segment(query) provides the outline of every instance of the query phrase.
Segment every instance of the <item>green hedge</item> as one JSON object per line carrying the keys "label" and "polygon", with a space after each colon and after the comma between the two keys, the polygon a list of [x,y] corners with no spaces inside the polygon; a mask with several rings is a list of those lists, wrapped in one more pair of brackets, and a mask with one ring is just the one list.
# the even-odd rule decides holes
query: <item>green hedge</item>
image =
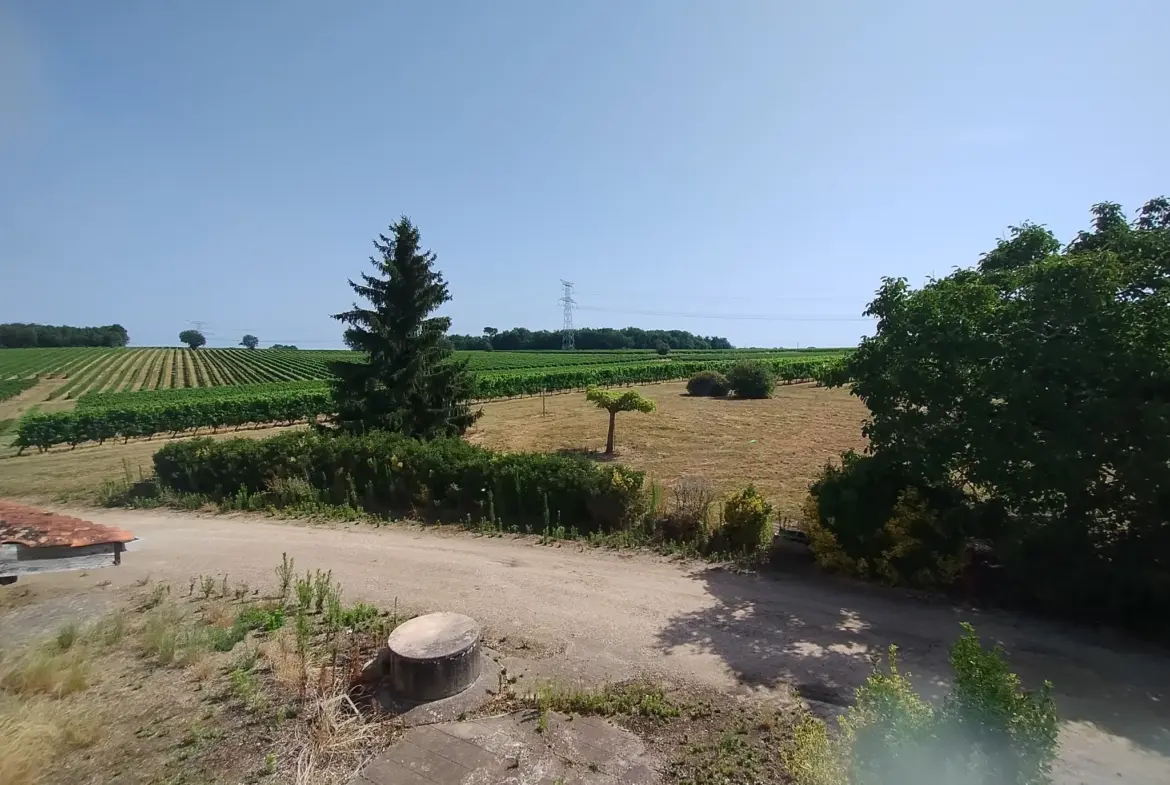
{"label": "green hedge", "polygon": [[582,457],[532,453],[496,453],[454,438],[423,442],[384,432],[359,436],[301,431],[261,440],[200,438],[167,444],[155,454],[154,463],[159,485],[181,492],[205,494],[218,499],[241,491],[261,493],[280,480],[295,479],[309,483],[326,502],[356,506],[373,512],[412,511],[461,518],[470,515],[477,519],[493,517],[505,523],[575,527],[582,533],[620,529],[632,524],[641,515],[644,474],[615,464],[599,464]]}

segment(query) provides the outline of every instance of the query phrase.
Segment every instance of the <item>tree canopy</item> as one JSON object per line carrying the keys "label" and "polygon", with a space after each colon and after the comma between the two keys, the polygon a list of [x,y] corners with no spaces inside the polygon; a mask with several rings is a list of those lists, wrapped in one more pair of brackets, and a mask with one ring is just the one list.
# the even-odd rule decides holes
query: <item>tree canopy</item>
{"label": "tree canopy", "polygon": [[442,274],[434,268],[436,255],[421,248],[419,231],[406,216],[390,227],[390,236],[382,235],[373,242],[378,255],[369,258],[376,275],[362,274],[360,280],[348,282],[365,305],[355,303],[351,310],[333,316],[348,325],[343,337],[348,347],[368,355],[368,362],[340,362],[331,364],[333,394],[337,410],[335,422],[340,428],[357,431],[386,430],[425,439],[462,434],[480,415],[469,407],[474,383],[466,362],[455,360],[445,335],[450,325],[449,318],[430,315],[451,298]]}
{"label": "tree canopy", "polygon": [[1093,206],[1094,225],[1063,247],[1047,229],[1031,223],[1017,227],[976,265],[912,290],[904,279],[886,278],[866,313],[877,318],[876,335],[865,339],[842,371],[870,412],[865,429],[871,455],[889,469],[881,474],[921,488],[961,490],[966,515],[942,514],[952,542],[973,536],[992,542],[1014,592],[1044,605],[1103,616],[1160,614],[1170,600],[1170,204],[1165,198],[1149,201],[1129,223],[1116,203]]}
{"label": "tree canopy", "polygon": [[592,387],[587,390],[586,400],[609,413],[609,425],[605,453],[609,455],[613,454],[615,445],[615,429],[616,415],[621,412],[634,411],[646,413],[653,412],[656,408],[655,402],[645,398],[636,390],[617,391]]}
{"label": "tree canopy", "polygon": [[245,334],[241,340],[240,345],[248,349],[256,349],[259,343],[259,339],[255,336],[250,334]]}
{"label": "tree canopy", "polygon": [[128,343],[129,337],[125,328],[117,324],[98,327],[82,327],[58,326],[29,323],[9,323],[0,325],[0,348],[69,347],[125,347]]}
{"label": "tree canopy", "polygon": [[[660,343],[673,350],[713,349],[732,349],[732,345],[727,339],[715,336],[705,337],[678,330],[645,330],[635,327],[620,328],[582,328],[575,331],[575,345],[578,350],[657,349]],[[531,330],[524,328],[515,328],[501,331],[495,328],[485,328],[484,335],[448,335],[454,348],[461,350],[483,350],[489,347],[498,350],[561,350],[563,336],[560,330]]]}
{"label": "tree canopy", "polygon": [[206,338],[199,330],[190,329],[179,332],[179,341],[185,344],[191,349],[194,350],[206,344]]}

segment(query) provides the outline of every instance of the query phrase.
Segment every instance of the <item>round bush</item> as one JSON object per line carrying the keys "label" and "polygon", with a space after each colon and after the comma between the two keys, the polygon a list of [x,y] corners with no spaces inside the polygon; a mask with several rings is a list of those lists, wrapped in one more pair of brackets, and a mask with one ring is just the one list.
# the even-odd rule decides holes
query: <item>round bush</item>
{"label": "round bush", "polygon": [[739,398],[757,399],[770,397],[774,387],[774,379],[770,369],[761,363],[752,361],[741,361],[732,366],[727,375],[727,380],[732,391]]}
{"label": "round bush", "polygon": [[715,371],[701,371],[690,378],[687,384],[687,393],[693,396],[726,396],[730,391],[730,386],[727,377]]}

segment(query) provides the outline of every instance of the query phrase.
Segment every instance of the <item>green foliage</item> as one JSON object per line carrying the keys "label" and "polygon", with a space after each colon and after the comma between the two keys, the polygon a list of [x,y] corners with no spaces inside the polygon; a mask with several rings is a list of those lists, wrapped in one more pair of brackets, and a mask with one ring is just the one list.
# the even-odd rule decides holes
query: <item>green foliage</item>
{"label": "green foliage", "polygon": [[239,626],[247,630],[258,630],[271,632],[281,628],[285,622],[285,610],[283,606],[278,605],[271,607],[257,606],[253,605],[241,610],[237,615],[232,626]]}
{"label": "green foliage", "polygon": [[810,496],[805,508],[803,526],[819,564],[864,578],[878,578],[892,584],[947,589],[956,579],[967,539],[985,533],[974,511],[970,509],[963,494],[953,487],[933,488],[914,482],[901,465],[892,461],[884,453],[866,457],[850,451],[842,455],[842,465],[828,464],[810,486]]}
{"label": "green foliage", "polygon": [[984,650],[972,625],[963,623],[964,634],[951,649],[950,660],[955,673],[955,682],[943,714],[950,722],[949,734],[973,742],[986,759],[985,765],[992,781],[1034,784],[1047,782],[1057,746],[1059,723],[1051,693],[1051,684],[1046,682],[1038,694],[1024,691],[1017,676],[1010,671],[999,645],[990,651]]}
{"label": "green foliage", "polygon": [[908,678],[897,667],[897,649],[891,645],[887,669],[875,671],[856,692],[856,702],[840,720],[840,732],[831,737],[821,723],[807,716],[797,724],[792,745],[784,752],[785,763],[798,785],[1040,785],[1051,782],[1050,769],[1055,756],[1059,723],[1047,682],[1039,693],[1026,692],[1005,662],[1001,648],[984,651],[971,625],[963,624],[964,633],[951,649],[951,662],[956,674],[951,692],[938,711],[916,693]]}
{"label": "green foliage", "polygon": [[774,388],[775,380],[772,369],[764,363],[757,361],[738,361],[727,370],[727,379],[732,392],[739,398],[757,399],[770,397]]}
{"label": "green foliage", "polygon": [[664,341],[656,341],[654,348],[656,353],[660,356],[667,356],[670,352],[671,348],[669,344]]}
{"label": "green foliage", "polygon": [[723,521],[715,533],[711,548],[717,552],[754,554],[770,545],[774,532],[772,513],[773,507],[754,486],[750,485],[742,490],[728,496],[723,505]]}
{"label": "green foliage", "polygon": [[[1165,565],[1170,553],[1170,381],[1170,200],[1154,199],[1128,224],[1117,204],[1095,205],[1093,226],[1063,249],[1045,230],[1030,224],[1017,228],[973,269],[961,270],[913,291],[902,279],[887,279],[866,312],[877,319],[876,335],[865,338],[842,372],[871,412],[865,430],[872,452],[895,465],[920,488],[962,488],[1001,564],[993,599],[1026,603],[1042,609],[1109,620],[1164,635],[1163,610],[1170,601]],[[944,528],[957,525],[942,508]]]}
{"label": "green foliage", "polygon": [[634,411],[646,413],[653,412],[656,408],[655,402],[649,399],[643,398],[637,390],[629,390],[621,391],[596,388],[589,388],[586,393],[586,399],[602,409],[612,414],[621,412]]}
{"label": "green foliage", "polygon": [[712,397],[724,397],[732,390],[728,378],[718,371],[710,370],[704,370],[692,376],[687,382],[687,393],[693,396]]}
{"label": "green foliage", "polygon": [[191,349],[194,350],[206,344],[206,338],[199,330],[190,329],[179,332],[179,341],[185,344]]}
{"label": "green foliage", "polygon": [[609,413],[609,426],[605,453],[609,455],[614,454],[616,414],[620,412],[636,411],[646,413],[653,412],[656,408],[655,402],[649,399],[643,398],[637,390],[615,391],[591,387],[586,391],[586,399]]}
{"label": "green foliage", "polygon": [[592,690],[565,688],[552,684],[541,686],[534,696],[536,707],[543,714],[550,710],[568,714],[611,716],[637,716],[659,721],[663,721],[680,715],[680,710],[666,695],[660,686],[637,682],[618,685],[608,685],[602,689]]}
{"label": "green foliage", "polygon": [[340,627],[358,632],[372,631],[378,626],[381,615],[377,607],[363,602],[359,602],[351,607],[341,610],[338,620]]}
{"label": "green foliage", "polygon": [[373,512],[419,512],[458,519],[468,516],[487,517],[490,498],[498,517],[511,523],[540,522],[543,495],[564,526],[587,532],[626,528],[642,513],[643,474],[621,466],[601,465],[582,457],[527,453],[499,454],[454,438],[425,442],[386,432],[329,435],[303,431],[285,433],[265,440],[247,439],[214,440],[203,438],[170,442],[155,454],[154,464],[159,486],[173,491],[205,494],[217,498],[235,495],[241,488],[248,494],[265,494],[274,480],[293,477],[311,485],[324,503],[347,504]]}
{"label": "green foliage", "polygon": [[37,384],[38,380],[36,377],[19,379],[0,379],[0,401],[8,400],[31,388]]}
{"label": "green foliage", "polygon": [[240,342],[240,346],[244,347],[250,350],[252,349],[256,349],[259,343],[259,339],[255,336],[250,334],[245,334]]}
{"label": "green foliage", "polygon": [[[660,343],[672,350],[729,350],[733,347],[727,339],[719,337],[704,337],[680,330],[646,330],[635,327],[620,328],[581,328],[575,331],[575,343],[578,351],[655,350]],[[541,351],[560,350],[564,335],[558,330],[531,330],[524,328],[515,328],[502,331],[495,328],[485,328],[484,335],[489,338],[493,349],[507,351]],[[481,350],[485,348],[483,337],[476,335],[450,335],[450,339],[457,350]]]}
{"label": "green foliage", "polygon": [[99,327],[78,327],[46,325],[27,323],[0,323],[0,348],[67,347],[123,347],[129,342],[129,336],[125,329],[117,324]]}
{"label": "green foliage", "polygon": [[451,298],[442,275],[433,269],[435,254],[421,249],[419,232],[406,216],[391,227],[391,237],[381,236],[374,244],[379,256],[370,258],[377,275],[362,274],[360,282],[349,281],[358,297],[369,302],[372,308],[355,307],[333,317],[349,325],[343,336],[349,348],[366,353],[368,362],[337,362],[330,368],[336,377],[332,384],[336,426],[354,432],[385,430],[425,439],[460,435],[480,416],[467,405],[474,395],[473,380],[466,361],[457,361],[443,339],[450,325],[450,318],[428,316]]}

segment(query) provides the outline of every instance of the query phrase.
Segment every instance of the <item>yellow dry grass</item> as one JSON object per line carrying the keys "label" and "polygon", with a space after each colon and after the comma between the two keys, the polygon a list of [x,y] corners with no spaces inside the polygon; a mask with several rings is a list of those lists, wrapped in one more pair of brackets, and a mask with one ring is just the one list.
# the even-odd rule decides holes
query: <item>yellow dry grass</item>
{"label": "yellow dry grass", "polygon": [[102,717],[85,705],[68,705],[56,700],[41,697],[22,699],[0,692],[0,781],[8,785],[32,785],[46,781],[45,763],[70,750],[89,747],[101,737]]}
{"label": "yellow dry grass", "polygon": [[[776,505],[782,516],[796,517],[811,481],[825,463],[847,449],[862,449],[861,427],[866,411],[863,405],[846,391],[807,384],[779,386],[771,400],[748,400],[693,398],[686,395],[684,383],[642,386],[641,393],[657,402],[657,412],[618,414],[616,432],[617,461],[645,471],[668,488],[683,478],[704,478],[720,491],[729,491],[753,483]],[[586,402],[584,393],[571,393],[546,397],[547,414],[542,415],[542,402],[538,397],[486,404],[484,414],[468,437],[471,441],[495,449],[515,451],[604,450],[608,415]]]}
{"label": "yellow dry grass", "polygon": [[[164,436],[157,436],[150,440],[137,440],[124,444],[109,441],[105,444],[88,443],[71,450],[67,445],[55,447],[42,455],[32,450],[19,457],[13,448],[0,449],[0,496],[46,501],[81,499],[91,496],[105,480],[121,480],[128,470],[134,479],[153,474],[153,454],[170,440]],[[288,429],[269,428],[256,430],[224,431],[212,437],[218,439],[235,437],[262,438]],[[199,436],[212,435],[204,430]]]}

